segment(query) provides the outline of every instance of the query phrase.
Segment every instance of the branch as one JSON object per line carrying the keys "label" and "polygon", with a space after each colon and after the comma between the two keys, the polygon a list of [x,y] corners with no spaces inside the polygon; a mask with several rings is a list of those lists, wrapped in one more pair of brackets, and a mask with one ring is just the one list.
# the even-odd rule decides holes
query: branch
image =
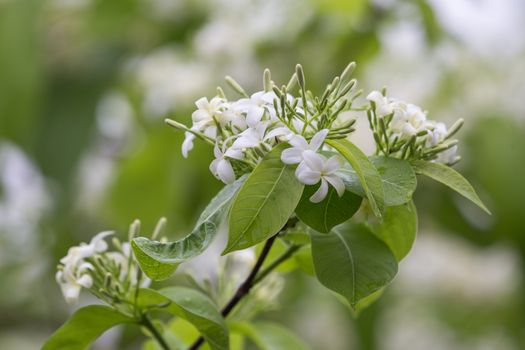
{"label": "branch", "polygon": [[[263,264],[269,253],[274,242],[279,234],[289,227],[290,224],[295,224],[291,219],[277,234],[276,234],[267,240],[256,263],[248,276],[239,287],[234,295],[224,307],[221,311],[222,316],[224,317],[228,316],[237,304],[249,293],[253,286],[263,278],[274,268],[292,255],[299,247],[295,246],[290,247],[287,251],[267,268],[263,270],[259,276],[257,276]],[[204,343],[204,339],[201,335],[187,350],[197,350]]]}
{"label": "branch", "polygon": [[165,340],[153,324],[149,318],[146,314],[143,314],[141,318],[140,323],[147,328],[159,344],[163,350],[170,350],[169,346]]}

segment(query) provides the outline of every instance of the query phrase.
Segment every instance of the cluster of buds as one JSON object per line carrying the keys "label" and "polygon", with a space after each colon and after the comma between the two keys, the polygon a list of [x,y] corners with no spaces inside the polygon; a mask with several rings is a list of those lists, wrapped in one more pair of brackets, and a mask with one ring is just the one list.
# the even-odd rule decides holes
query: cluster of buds
{"label": "cluster of buds", "polygon": [[[82,288],[88,289],[93,294],[99,298],[113,305],[132,300],[139,287],[147,287],[151,281],[143,275],[133,256],[129,242],[122,242],[117,238],[113,236],[112,243],[114,250],[108,251],[109,246],[105,239],[113,234],[112,230],[98,233],[89,243],[82,243],[69,249],[67,255],[61,259],[56,276],[56,280],[60,286],[66,302],[72,304],[77,302]],[[140,223],[137,219],[130,227],[129,236],[129,241],[140,232]],[[165,219],[160,220],[155,232],[159,232],[165,224]]]}
{"label": "cluster of buds", "polygon": [[368,119],[377,147],[377,152],[389,156],[405,159],[417,159],[433,161],[451,165],[456,163],[461,159],[457,154],[457,140],[451,139],[463,124],[463,118],[456,121],[448,131],[445,124],[427,119],[427,112],[422,110],[419,106],[385,96],[385,92],[373,91],[367,97],[370,103],[370,109],[368,109]]}
{"label": "cluster of buds", "polygon": [[[352,110],[353,101],[361,94],[355,91],[356,79],[349,79],[356,63],[350,63],[345,70],[328,85],[321,97],[314,96],[311,91],[306,90],[304,73],[301,66],[297,65],[296,70],[288,84],[278,87],[271,79],[270,70],[265,70],[263,77],[264,89],[249,96],[241,86],[230,77],[225,78],[227,82],[242,98],[235,100],[228,100],[222,89],[218,88],[218,94],[210,100],[204,97],[196,102],[197,110],[192,113],[192,126],[189,128],[173,120],[165,121],[170,125],[185,131],[186,137],[182,145],[182,153],[185,158],[193,147],[193,139],[199,138],[213,145],[215,158],[210,165],[211,172],[224,183],[232,183],[238,177],[253,170],[266,154],[279,143],[288,142],[294,147],[282,153],[282,161],[288,164],[300,164],[296,173],[298,180],[310,186],[321,182],[319,192],[312,196],[311,201],[319,202],[326,196],[328,184],[332,184],[341,196],[344,191],[343,183],[335,174],[341,165],[338,158],[327,159],[319,153],[325,139],[346,138],[354,129],[355,119],[348,118],[340,112]],[[290,92],[298,86],[296,96]]]}

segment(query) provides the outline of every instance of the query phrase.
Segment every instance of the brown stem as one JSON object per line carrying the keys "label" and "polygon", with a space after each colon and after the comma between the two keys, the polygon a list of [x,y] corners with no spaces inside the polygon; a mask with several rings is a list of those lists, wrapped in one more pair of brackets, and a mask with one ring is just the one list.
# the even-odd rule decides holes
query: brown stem
{"label": "brown stem", "polygon": [[[237,304],[250,292],[251,288],[255,285],[254,281],[266,258],[275,240],[279,234],[282,230],[281,231],[267,240],[260,254],[256,263],[248,276],[244,281],[238,288],[234,295],[224,307],[221,311],[222,316],[224,317],[228,316]],[[204,339],[201,335],[187,350],[196,350],[204,343]]]}

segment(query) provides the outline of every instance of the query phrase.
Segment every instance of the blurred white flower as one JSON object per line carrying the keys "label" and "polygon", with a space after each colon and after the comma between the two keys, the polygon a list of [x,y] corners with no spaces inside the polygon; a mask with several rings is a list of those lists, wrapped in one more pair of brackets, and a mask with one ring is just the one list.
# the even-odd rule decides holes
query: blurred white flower
{"label": "blurred white flower", "polygon": [[340,197],[344,194],[345,188],[343,181],[335,173],[341,166],[340,160],[336,155],[328,159],[325,157],[310,150],[303,151],[303,160],[297,168],[296,175],[299,181],[307,185],[316,185],[320,180],[321,184],[318,190],[310,197],[310,201],[314,203],[321,202],[326,196],[328,192],[328,184],[331,184],[335,189]]}
{"label": "blurred white flower", "polygon": [[426,130],[426,115],[420,107],[413,104],[407,104],[401,109],[395,110],[395,112],[390,126],[392,130],[395,134],[399,135],[401,139],[406,139],[411,137],[415,135],[421,131]]}
{"label": "blurred white flower", "polygon": [[2,244],[0,244],[0,266],[6,262],[14,262],[20,260],[26,260],[28,256],[34,256],[38,240],[34,237],[37,233],[40,220],[50,209],[52,204],[51,197],[44,178],[37,167],[20,148],[8,142],[0,142],[0,234],[2,238]]}
{"label": "blurred white flower", "polygon": [[437,157],[434,161],[440,163],[447,164],[451,164],[456,162],[459,158],[457,154],[457,149],[458,149],[457,145],[452,147],[444,151],[439,153]]}
{"label": "blurred white flower", "polygon": [[427,128],[428,136],[427,134],[426,144],[428,147],[432,147],[437,145],[445,140],[445,137],[447,133],[447,129],[445,124],[440,122],[427,121]]}
{"label": "blurred white flower", "polygon": [[204,132],[205,135],[212,137],[216,137],[217,128],[216,121],[221,122],[220,116],[221,116],[223,105],[225,101],[218,97],[213,97],[210,101],[205,97],[203,97],[194,102],[198,109],[192,113],[192,120],[193,124],[192,129]]}
{"label": "blurred white flower", "polygon": [[77,302],[82,287],[89,289],[92,287],[93,279],[89,273],[90,270],[94,270],[93,265],[82,260],[79,260],[74,263],[71,262],[63,266],[64,267],[56,272],[56,280],[60,287],[63,295],[67,303],[72,304]]}
{"label": "blurred white flower", "polygon": [[190,151],[193,149],[194,145],[193,140],[194,142],[195,136],[193,133],[189,132],[185,132],[185,138],[182,144],[181,148],[182,154],[184,158],[187,158]]}

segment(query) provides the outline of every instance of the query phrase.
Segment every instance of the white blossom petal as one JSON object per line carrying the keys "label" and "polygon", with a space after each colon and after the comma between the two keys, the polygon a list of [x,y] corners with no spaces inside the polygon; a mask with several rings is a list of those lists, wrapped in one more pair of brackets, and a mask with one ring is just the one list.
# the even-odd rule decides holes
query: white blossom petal
{"label": "white blossom petal", "polygon": [[281,159],[283,163],[288,164],[295,164],[299,163],[303,160],[302,153],[305,152],[301,149],[294,147],[286,149],[281,153]]}
{"label": "white blossom petal", "polygon": [[76,303],[78,300],[81,288],[82,287],[80,285],[72,284],[67,283],[69,284],[60,284],[61,288],[64,298],[65,299],[67,303],[72,304]]}
{"label": "white blossom petal", "polygon": [[203,110],[201,109],[206,109],[209,105],[208,99],[206,97],[202,97],[196,101],[195,104],[198,109]]}
{"label": "white blossom petal", "polygon": [[341,163],[339,157],[334,155],[335,156],[330,157],[324,164],[323,169],[323,173],[327,174],[331,174],[337,171],[341,167]]}
{"label": "white blossom petal", "polygon": [[306,185],[313,185],[317,183],[318,183],[321,178],[321,174],[318,172],[310,170],[306,170],[299,173],[298,178],[298,180],[302,183]]}
{"label": "white blossom petal", "polygon": [[93,280],[91,276],[87,274],[84,274],[76,281],[78,285],[79,285],[85,288],[91,288],[92,284],[93,284]]}
{"label": "white blossom petal", "polygon": [[194,145],[193,140],[195,139],[195,135],[189,132],[186,132],[184,141],[183,141],[181,149],[182,149],[182,154],[184,158],[187,158],[188,157],[188,153],[194,148]]}
{"label": "white blossom petal", "polygon": [[311,170],[315,171],[322,172],[324,167],[324,163],[326,162],[326,158],[323,156],[310,150],[307,150],[303,152],[302,156],[305,163]]}
{"label": "white blossom petal", "polygon": [[280,136],[285,136],[290,134],[292,132],[286,127],[277,127],[269,132],[264,136],[264,140],[272,139],[272,138]]}
{"label": "white blossom petal", "polygon": [[233,169],[229,161],[223,159],[218,162],[217,167],[217,174],[218,176],[224,183],[229,184],[233,183],[235,180],[235,174]]}
{"label": "white blossom petal", "polygon": [[308,148],[308,143],[304,137],[300,135],[295,135],[287,142],[294,147],[304,150],[307,150]]}
{"label": "white blossom petal", "polygon": [[329,130],[327,129],[323,129],[315,134],[312,138],[310,142],[309,149],[315,151],[317,151],[321,146],[329,132]]}
{"label": "white blossom petal", "polygon": [[321,179],[321,184],[319,188],[309,199],[311,202],[316,203],[323,201],[327,194],[328,190],[328,186],[327,182],[323,179]]}
{"label": "white blossom petal", "polygon": [[90,242],[90,244],[93,248],[94,252],[99,253],[106,251],[108,247],[107,243],[103,240],[108,236],[114,234],[114,231],[103,231],[94,236]]}
{"label": "white blossom petal", "polygon": [[345,191],[345,187],[344,183],[340,177],[334,174],[330,175],[323,176],[323,178],[333,186],[340,197],[342,197]]}

